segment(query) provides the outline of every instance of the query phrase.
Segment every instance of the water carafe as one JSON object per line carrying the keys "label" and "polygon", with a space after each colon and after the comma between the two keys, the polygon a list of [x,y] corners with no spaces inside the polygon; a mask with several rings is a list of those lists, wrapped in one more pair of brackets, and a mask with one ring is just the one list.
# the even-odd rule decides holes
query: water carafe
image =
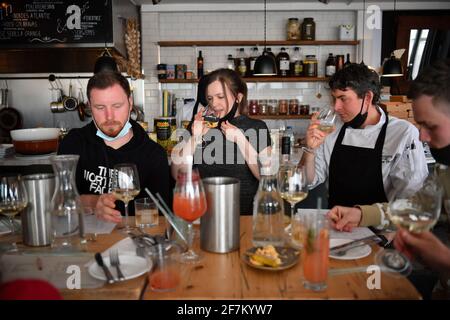
{"label": "water carafe", "polygon": [[50,210],[52,223],[53,237],[52,248],[59,250],[81,250],[83,229],[82,216],[82,205],[80,201],[80,196],[77,190],[75,182],[75,174],[76,166],[80,155],[57,155],[50,158],[56,179],[56,184],[54,193],[51,202]]}
{"label": "water carafe", "polygon": [[284,242],[284,208],[283,201],[279,192],[277,182],[277,174],[279,167],[279,156],[275,153],[259,156],[261,178],[260,179],[259,187],[254,199],[253,216],[253,229],[252,240],[254,246],[263,246],[268,245],[283,246]]}

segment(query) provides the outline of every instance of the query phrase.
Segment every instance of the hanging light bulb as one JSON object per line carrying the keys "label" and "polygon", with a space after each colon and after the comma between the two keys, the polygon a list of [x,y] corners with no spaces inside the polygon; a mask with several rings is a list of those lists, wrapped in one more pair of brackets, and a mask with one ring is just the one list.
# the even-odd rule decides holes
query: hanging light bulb
{"label": "hanging light bulb", "polygon": [[[385,60],[382,67],[382,77],[398,77],[403,76],[403,68],[400,59],[396,57],[395,52],[392,52],[390,58]],[[393,14],[395,19],[396,0],[394,0],[394,10]],[[402,49],[403,51],[401,54],[403,54],[404,49]]]}
{"label": "hanging light bulb", "polygon": [[264,49],[261,55],[256,59],[254,67],[254,71],[253,76],[273,76],[277,74],[276,62],[272,55],[270,55],[266,49],[266,0],[264,0]]}
{"label": "hanging light bulb", "polygon": [[[104,71],[115,72],[119,72],[117,64],[115,60],[112,56],[107,47],[106,23],[103,23],[105,30],[104,29],[105,40],[105,47],[103,52],[101,56],[96,60],[94,68],[94,74]],[[105,18],[109,16],[108,13],[108,1],[109,0],[105,1],[105,7],[104,14]]]}

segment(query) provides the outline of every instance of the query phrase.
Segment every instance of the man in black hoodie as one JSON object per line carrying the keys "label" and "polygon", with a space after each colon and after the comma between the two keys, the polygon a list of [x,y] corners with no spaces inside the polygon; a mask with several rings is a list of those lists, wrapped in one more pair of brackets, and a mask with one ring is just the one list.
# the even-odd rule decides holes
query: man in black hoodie
{"label": "man in black hoodie", "polygon": [[[115,164],[124,163],[134,163],[137,167],[139,175],[141,191],[137,198],[146,197],[145,187],[153,193],[158,192],[170,206],[172,201],[170,173],[167,156],[163,148],[151,140],[141,126],[129,118],[133,103],[128,80],[119,73],[111,72],[101,72],[96,74],[88,81],[87,94],[92,112],[93,121],[84,127],[71,130],[60,144],[58,154],[76,154],[80,156],[77,167],[76,176],[76,183],[84,206],[95,208],[96,214],[104,220],[120,223],[123,203],[119,201],[116,206],[116,199],[111,193],[111,172]],[[130,214],[134,215],[134,207],[130,201]]]}

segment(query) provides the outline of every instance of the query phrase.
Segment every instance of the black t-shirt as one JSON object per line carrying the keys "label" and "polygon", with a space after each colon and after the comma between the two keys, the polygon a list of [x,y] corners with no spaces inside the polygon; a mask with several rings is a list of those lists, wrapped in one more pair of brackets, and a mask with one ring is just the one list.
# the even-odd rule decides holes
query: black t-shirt
{"label": "black t-shirt", "polygon": [[[202,178],[221,176],[236,178],[240,180],[240,210],[241,214],[252,214],[253,210],[253,200],[258,188],[259,182],[253,175],[237,145],[227,140],[219,129],[210,129],[203,138],[205,142],[202,147],[198,147],[194,155],[194,163],[198,168]],[[248,140],[258,153],[267,147],[271,145],[270,133],[264,121],[252,119],[244,115],[240,115],[230,121],[231,124],[243,130]]]}
{"label": "black t-shirt", "polygon": [[[76,154],[80,156],[77,166],[76,175],[76,184],[80,194],[102,194],[111,192],[111,172],[115,164],[124,163],[133,163],[137,166],[140,182],[140,193],[136,198],[148,197],[145,188],[149,189],[155,196],[157,191],[171,208],[172,202],[172,180],[166,152],[160,145],[151,140],[141,126],[134,121],[130,120],[133,132],[133,138],[127,143],[118,149],[111,148],[105,144],[103,139],[96,135],[97,128],[93,122],[81,128],[72,129],[59,145],[58,154]],[[130,201],[129,210],[130,215],[134,215],[134,201]],[[116,201],[117,209],[123,211],[123,205],[122,201]]]}

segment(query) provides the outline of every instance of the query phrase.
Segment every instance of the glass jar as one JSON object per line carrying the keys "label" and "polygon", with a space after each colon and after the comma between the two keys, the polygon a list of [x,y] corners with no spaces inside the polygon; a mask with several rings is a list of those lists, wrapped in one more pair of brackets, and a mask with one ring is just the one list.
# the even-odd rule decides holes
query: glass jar
{"label": "glass jar", "polygon": [[248,107],[248,111],[249,115],[257,115],[259,111],[259,108],[257,100],[250,100],[249,103]]}
{"label": "glass jar", "polygon": [[290,99],[289,102],[289,114],[292,115],[298,115],[299,113],[299,107],[298,100],[296,99]]}
{"label": "glass jar", "polygon": [[305,60],[304,61],[304,73],[305,77],[317,77],[317,72],[318,62],[315,56],[316,55],[307,55]]}
{"label": "glass jar", "polygon": [[311,41],[315,40],[315,23],[313,19],[314,18],[309,17],[308,18],[304,18],[302,25],[301,39],[304,40],[311,40]]}
{"label": "glass jar", "polygon": [[303,115],[309,115],[310,110],[310,106],[306,104],[307,105],[301,105],[300,108],[300,114]]}
{"label": "glass jar", "polygon": [[259,115],[267,115],[268,113],[268,104],[267,100],[259,100]]}
{"label": "glass jar", "polygon": [[288,112],[288,105],[287,100],[280,100],[279,103],[279,114],[282,115],[286,115]]}
{"label": "glass jar", "polygon": [[290,18],[288,19],[287,28],[287,40],[300,40],[300,23],[298,18]]}
{"label": "glass jar", "polygon": [[279,113],[278,101],[274,100],[269,100],[268,103],[268,111],[270,115],[278,115]]}

